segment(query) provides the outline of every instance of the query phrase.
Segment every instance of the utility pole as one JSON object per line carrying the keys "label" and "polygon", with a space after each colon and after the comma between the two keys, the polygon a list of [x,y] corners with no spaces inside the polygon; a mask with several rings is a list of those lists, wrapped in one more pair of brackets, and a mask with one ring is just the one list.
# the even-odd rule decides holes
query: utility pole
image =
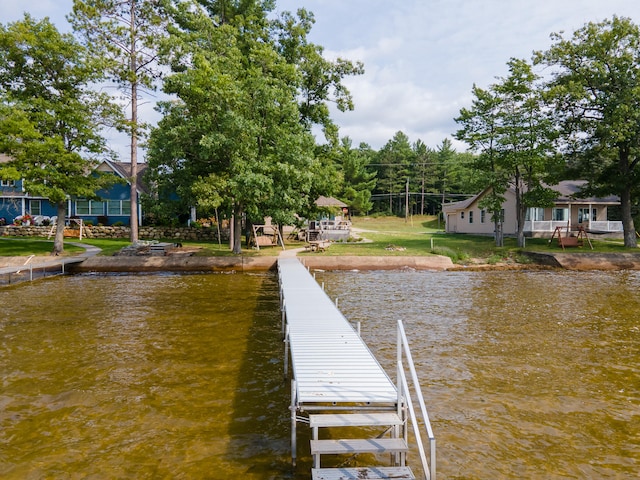
{"label": "utility pole", "polygon": [[405,196],[405,223],[409,222],[408,221],[409,209],[409,179],[408,177],[406,181]]}

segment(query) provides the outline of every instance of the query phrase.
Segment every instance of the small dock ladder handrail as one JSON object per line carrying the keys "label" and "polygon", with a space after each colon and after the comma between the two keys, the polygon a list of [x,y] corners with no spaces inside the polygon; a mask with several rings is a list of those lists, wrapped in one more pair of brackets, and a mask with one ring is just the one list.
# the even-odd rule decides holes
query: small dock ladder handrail
{"label": "small dock ladder handrail", "polygon": [[[401,320],[398,320],[398,337],[397,360],[398,388],[398,406],[402,405],[403,395],[409,414],[420,456],[422,467],[426,480],[436,480],[436,443],[419,382],[406,334]],[[430,450],[429,460],[428,461],[420,430],[420,426],[417,421],[416,410],[411,399],[411,393],[410,386],[412,385],[419,405],[421,419],[424,424],[429,442]],[[403,360],[405,358],[411,377],[411,385],[407,381]]]}

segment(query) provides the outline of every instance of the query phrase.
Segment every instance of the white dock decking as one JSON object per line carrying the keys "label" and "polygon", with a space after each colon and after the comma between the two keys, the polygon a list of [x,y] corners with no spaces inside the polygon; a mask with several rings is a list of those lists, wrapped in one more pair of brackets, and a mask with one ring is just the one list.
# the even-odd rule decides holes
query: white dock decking
{"label": "white dock decking", "polygon": [[396,403],[399,397],[395,386],[361,338],[303,265],[296,258],[283,258],[278,261],[281,289],[281,298],[285,315],[287,335],[298,404],[329,403]]}
{"label": "white dock decking", "polygon": [[[292,463],[296,466],[297,448],[297,422],[306,423],[311,429],[310,452],[313,458],[312,480],[402,479],[415,480],[416,476],[407,464],[409,422],[412,426],[420,453],[420,463],[426,480],[435,480],[435,443],[411,358],[402,322],[398,321],[397,385],[391,380],[357,332],[300,261],[295,258],[281,257],[278,261],[285,355],[285,376],[291,361],[291,431]],[[388,454],[392,465],[345,468],[341,464],[326,466],[321,458],[347,455],[351,460],[361,453]],[[410,394],[403,364],[405,360],[410,364],[412,384],[416,389],[423,419],[431,446],[431,467],[427,460]],[[340,429],[342,435],[346,427],[352,433],[345,438],[331,439],[330,429]],[[352,435],[363,435],[368,438],[357,438]],[[372,437],[371,429],[379,431]]]}

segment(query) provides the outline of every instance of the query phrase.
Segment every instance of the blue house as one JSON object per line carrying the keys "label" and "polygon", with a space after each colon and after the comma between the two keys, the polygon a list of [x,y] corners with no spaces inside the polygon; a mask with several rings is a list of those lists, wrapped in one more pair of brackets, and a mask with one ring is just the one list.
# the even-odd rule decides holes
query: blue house
{"label": "blue house", "polygon": [[[118,222],[128,226],[131,205],[129,176],[130,170],[130,163],[104,161],[95,169],[100,172],[113,174],[122,179],[123,183],[116,183],[107,190],[101,190],[97,192],[101,200],[91,200],[80,198],[68,198],[67,217],[74,217],[97,224],[111,225]],[[21,180],[0,180],[0,224],[12,224],[17,217],[24,217],[27,213],[38,223],[47,218],[57,216],[57,207],[44,197],[32,196],[25,192]],[[137,187],[138,199],[146,190],[141,180],[147,165],[138,163],[138,178]],[[0,163],[9,162],[9,157],[0,153]],[[142,211],[139,205],[138,218],[142,220]]]}

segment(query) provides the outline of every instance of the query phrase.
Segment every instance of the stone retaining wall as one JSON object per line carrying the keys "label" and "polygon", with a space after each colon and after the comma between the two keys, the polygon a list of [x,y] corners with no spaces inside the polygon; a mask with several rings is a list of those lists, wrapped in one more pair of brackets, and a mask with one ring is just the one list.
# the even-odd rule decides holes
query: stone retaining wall
{"label": "stone retaining wall", "polygon": [[[139,228],[139,238],[143,240],[153,240],[170,239],[180,241],[218,241],[217,229],[180,227],[150,227],[147,226]],[[88,238],[129,238],[130,234],[130,227],[122,226],[88,226],[84,228],[84,235]],[[41,237],[47,237],[51,231],[51,226],[0,226],[0,236]],[[222,241],[228,241],[229,237],[229,230],[221,229]]]}

